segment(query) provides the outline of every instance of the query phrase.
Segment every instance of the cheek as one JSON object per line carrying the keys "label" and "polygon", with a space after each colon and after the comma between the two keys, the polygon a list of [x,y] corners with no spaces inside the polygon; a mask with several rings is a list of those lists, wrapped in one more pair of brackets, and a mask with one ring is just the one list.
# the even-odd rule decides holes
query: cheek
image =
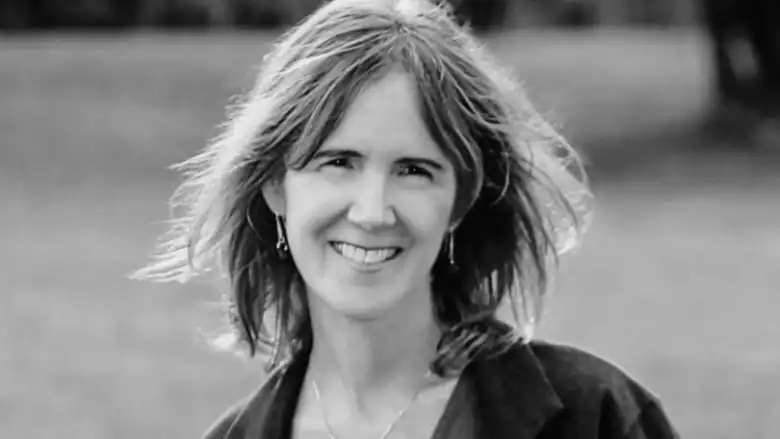
{"label": "cheek", "polygon": [[327,186],[304,175],[290,175],[286,180],[284,185],[285,197],[285,213],[288,238],[294,246],[304,241],[307,237],[317,233],[322,229],[326,228],[342,208],[344,202],[338,197],[334,197],[333,192]]}
{"label": "cheek", "polygon": [[419,238],[421,237],[427,240],[432,239],[438,241],[448,228],[454,202],[454,194],[446,190],[438,190],[421,193],[407,193],[399,197],[396,206],[397,213],[409,227],[413,229],[413,233]]}

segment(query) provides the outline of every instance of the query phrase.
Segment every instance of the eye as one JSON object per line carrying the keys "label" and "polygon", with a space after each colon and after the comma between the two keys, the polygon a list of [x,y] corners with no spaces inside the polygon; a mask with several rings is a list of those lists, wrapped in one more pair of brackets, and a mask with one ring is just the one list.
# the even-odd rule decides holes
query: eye
{"label": "eye", "polygon": [[349,158],[345,157],[338,157],[326,161],[320,166],[324,167],[347,168],[352,167]]}
{"label": "eye", "polygon": [[429,179],[432,179],[432,173],[423,167],[417,165],[409,164],[403,166],[401,170],[401,175],[413,176],[417,176]]}

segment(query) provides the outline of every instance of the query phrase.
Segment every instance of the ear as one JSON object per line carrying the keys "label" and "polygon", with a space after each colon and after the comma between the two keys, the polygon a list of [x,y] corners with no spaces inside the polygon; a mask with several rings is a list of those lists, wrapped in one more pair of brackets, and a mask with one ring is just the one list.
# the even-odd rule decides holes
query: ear
{"label": "ear", "polygon": [[285,202],[284,189],[281,180],[277,179],[272,179],[263,185],[262,189],[262,193],[266,203],[274,214],[284,216],[286,203]]}

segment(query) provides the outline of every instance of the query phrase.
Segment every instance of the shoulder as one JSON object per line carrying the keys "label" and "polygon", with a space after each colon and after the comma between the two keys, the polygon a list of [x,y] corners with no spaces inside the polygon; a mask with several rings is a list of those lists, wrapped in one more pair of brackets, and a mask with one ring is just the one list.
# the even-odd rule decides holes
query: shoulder
{"label": "shoulder", "polygon": [[[615,434],[603,437],[612,437],[641,438],[645,437],[664,438],[678,438],[662,408],[659,398],[617,365],[605,359],[584,350],[569,346],[534,340],[526,345],[537,359],[549,382],[560,399],[565,409],[565,416],[572,418],[582,418],[586,416],[601,433],[611,431]],[[576,419],[576,423],[582,423],[584,419]]]}
{"label": "shoulder", "polygon": [[533,341],[527,345],[538,360],[546,375],[558,394],[563,397],[578,397],[594,393],[608,392],[635,396],[640,404],[652,401],[656,397],[645,389],[625,371],[615,364],[590,352],[574,347],[540,341]]}
{"label": "shoulder", "polygon": [[469,375],[474,386],[476,416],[487,431],[479,437],[507,439],[520,436],[525,437],[567,439],[675,439],[679,437],[664,413],[658,398],[615,364],[583,350],[567,346],[535,341],[528,343],[517,342],[498,355],[487,355],[470,363]]}

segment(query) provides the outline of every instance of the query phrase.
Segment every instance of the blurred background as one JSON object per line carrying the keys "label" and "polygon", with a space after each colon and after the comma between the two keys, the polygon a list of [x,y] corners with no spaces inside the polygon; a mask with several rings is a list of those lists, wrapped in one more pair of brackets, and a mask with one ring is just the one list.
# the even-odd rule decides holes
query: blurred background
{"label": "blurred background", "polygon": [[[179,179],[166,167],[195,153],[217,134],[226,103],[250,86],[256,65],[280,32],[318,6],[315,0],[0,0],[0,377],[0,438],[200,438],[200,434],[227,406],[253,390],[263,378],[259,363],[212,351],[203,338],[223,328],[218,289],[207,280],[187,285],[157,285],[126,280],[126,274],[144,264],[168,215],[166,201]],[[780,407],[780,128],[778,119],[780,72],[780,4],[775,0],[456,0],[457,9],[505,64],[513,66],[541,111],[556,123],[585,157],[597,198],[597,214],[583,248],[562,260],[559,280],[538,337],[584,347],[619,364],[657,393],[685,439],[776,438]]]}

